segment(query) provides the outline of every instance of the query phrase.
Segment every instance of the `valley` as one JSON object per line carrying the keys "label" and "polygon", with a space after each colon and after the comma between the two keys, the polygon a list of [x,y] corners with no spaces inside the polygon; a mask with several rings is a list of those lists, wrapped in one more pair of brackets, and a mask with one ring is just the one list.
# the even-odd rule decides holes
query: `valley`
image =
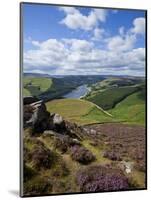
{"label": "valley", "polygon": [[[56,194],[80,192],[88,192],[124,190],[138,189],[142,189],[146,187],[146,126],[146,96],[145,79],[141,77],[127,77],[91,76],[87,77],[83,76],[48,77],[29,75],[24,77],[24,152],[24,190],[25,196],[45,194]],[[26,103],[29,96],[33,102]],[[111,184],[106,186],[106,181]],[[36,102],[35,98],[40,100]]]}

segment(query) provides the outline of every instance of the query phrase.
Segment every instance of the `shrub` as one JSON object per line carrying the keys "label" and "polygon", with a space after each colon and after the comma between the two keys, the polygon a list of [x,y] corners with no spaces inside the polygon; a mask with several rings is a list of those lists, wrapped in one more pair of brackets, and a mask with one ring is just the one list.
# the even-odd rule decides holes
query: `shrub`
{"label": "shrub", "polygon": [[69,137],[63,136],[59,137],[56,137],[54,140],[54,147],[59,150],[62,152],[60,153],[64,153],[68,150],[69,142]]}
{"label": "shrub", "polygon": [[24,116],[23,114],[24,118],[24,123],[31,118],[31,117],[33,113],[33,107],[29,105],[25,105],[24,108]]}
{"label": "shrub", "polygon": [[23,176],[24,182],[25,182],[30,179],[38,173],[35,171],[35,170],[28,166],[24,163],[24,167],[23,174],[24,172]]}
{"label": "shrub", "polygon": [[70,147],[76,145],[80,145],[80,142],[76,139],[74,139],[69,136],[63,136],[61,135],[60,137],[56,137],[54,140],[54,147],[61,151],[61,153],[65,153],[68,149]]}
{"label": "shrub", "polygon": [[79,184],[81,192],[93,192],[106,191],[125,190],[129,188],[128,181],[128,180],[124,174],[118,169],[112,169],[111,167],[105,166],[92,166],[84,170],[79,171],[77,174],[77,183]]}
{"label": "shrub", "polygon": [[52,184],[49,178],[47,177],[36,177],[31,180],[27,181],[24,185],[24,194],[25,196],[36,195],[41,195],[50,193],[50,192],[52,189]]}
{"label": "shrub", "polygon": [[31,155],[32,153],[32,160],[35,168],[39,169],[42,168],[50,168],[53,162],[54,158],[54,153],[48,149],[44,146],[42,145],[38,145],[40,146],[35,146],[34,149],[33,148]]}
{"label": "shrub", "polygon": [[25,162],[28,162],[31,158],[31,154],[29,149],[25,146],[24,145],[23,152],[23,158]]}
{"label": "shrub", "polygon": [[61,159],[59,160],[58,161],[55,167],[52,172],[52,174],[55,178],[58,177],[63,177],[69,175],[70,172],[66,165],[66,163]]}
{"label": "shrub", "polygon": [[75,146],[71,147],[71,155],[72,159],[77,161],[83,164],[87,164],[95,160],[95,156],[88,150],[84,147],[77,145],[73,145]]}
{"label": "shrub", "polygon": [[121,161],[122,160],[119,153],[112,151],[105,151],[103,155],[104,158],[107,158],[114,161]]}
{"label": "shrub", "polygon": [[139,160],[135,163],[134,167],[136,167],[134,168],[140,171],[145,172],[146,171],[145,160]]}

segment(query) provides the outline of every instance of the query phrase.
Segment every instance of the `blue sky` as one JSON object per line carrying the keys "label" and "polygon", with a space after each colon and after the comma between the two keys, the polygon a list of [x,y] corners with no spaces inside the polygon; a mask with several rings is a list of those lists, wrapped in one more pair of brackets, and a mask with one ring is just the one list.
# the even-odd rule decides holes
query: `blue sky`
{"label": "blue sky", "polygon": [[64,7],[47,5],[29,4],[23,4],[23,29],[24,51],[24,71],[28,72],[32,72],[67,75],[70,74],[102,74],[133,75],[134,73],[137,75],[144,75],[145,67],[145,11],[127,10],[105,9],[98,9],[78,7]]}

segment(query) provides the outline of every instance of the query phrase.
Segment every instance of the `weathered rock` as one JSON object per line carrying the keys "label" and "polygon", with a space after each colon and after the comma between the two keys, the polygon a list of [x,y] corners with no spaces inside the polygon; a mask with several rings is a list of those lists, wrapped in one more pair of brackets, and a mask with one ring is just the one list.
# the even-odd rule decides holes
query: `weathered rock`
{"label": "weathered rock", "polygon": [[[31,127],[32,131],[32,135],[41,134],[45,131],[47,130],[51,130],[58,133],[63,135],[67,135],[71,137],[71,138],[75,138],[79,140],[82,140],[82,132],[81,127],[79,127],[74,123],[69,122],[63,119],[59,114],[53,113],[49,113],[47,110],[45,105],[43,101],[37,101],[28,105],[24,105],[24,127]],[[75,143],[79,144],[78,140],[77,142],[76,140]],[[49,132],[51,135],[52,133],[51,131],[51,133]]]}
{"label": "weathered rock", "polygon": [[73,138],[77,138],[78,140],[82,140],[83,136],[82,137],[82,132],[81,128],[77,126],[77,124],[66,121],[65,120],[65,124],[66,134],[72,137]]}
{"label": "weathered rock", "polygon": [[122,161],[121,163],[120,161],[119,167],[128,174],[132,172],[134,164],[135,163],[128,161],[130,162],[126,161]]}
{"label": "weathered rock", "polygon": [[65,122],[62,117],[63,116],[61,116],[58,114],[54,114],[52,117],[52,121],[53,123],[52,124],[55,130],[56,131],[60,133],[64,133],[65,131]]}
{"label": "weathered rock", "polygon": [[55,114],[53,118],[53,123],[56,125],[61,125],[63,123],[63,119],[62,116],[58,115],[60,114]]}
{"label": "weathered rock", "polygon": [[28,105],[38,101],[40,100],[36,97],[28,96],[26,97],[24,97],[23,100],[23,105]]}
{"label": "weathered rock", "polygon": [[[30,108],[32,108],[32,112],[30,114],[31,117],[30,118],[28,121],[25,121],[25,126],[29,126],[32,127],[32,133],[34,134],[39,133],[43,133],[44,130],[49,130],[50,128],[51,122],[50,117],[50,113],[46,110],[46,106],[45,105],[42,101],[37,101],[39,102],[35,102],[29,105]],[[26,115],[28,114],[24,112],[24,115]],[[27,110],[27,104],[26,106],[26,112]]]}
{"label": "weathered rock", "polygon": [[24,110],[24,116],[23,114],[24,120],[24,127],[28,126],[27,125],[27,123],[26,122],[31,119],[33,113],[33,109],[34,110],[32,106],[28,105],[24,105],[23,112]]}
{"label": "weathered rock", "polygon": [[50,130],[45,130],[43,133],[43,135],[51,136],[55,136],[56,134],[54,131]]}
{"label": "weathered rock", "polygon": [[80,145],[81,144],[79,140],[75,138],[73,138],[72,141],[72,143],[76,145]]}

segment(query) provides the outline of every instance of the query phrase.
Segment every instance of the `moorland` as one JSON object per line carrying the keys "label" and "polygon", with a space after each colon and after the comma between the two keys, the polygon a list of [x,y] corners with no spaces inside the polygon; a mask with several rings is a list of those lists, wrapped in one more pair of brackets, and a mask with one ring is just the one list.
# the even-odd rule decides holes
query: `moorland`
{"label": "moorland", "polygon": [[[25,73],[23,79],[24,113],[24,192],[25,196],[44,194],[108,191],[138,189],[146,187],[146,154],[145,150],[146,146],[146,89],[146,81],[144,77],[95,75],[89,76],[54,76],[30,73]],[[76,89],[84,85],[83,89],[78,90]],[[76,91],[76,99],[73,93]]]}

